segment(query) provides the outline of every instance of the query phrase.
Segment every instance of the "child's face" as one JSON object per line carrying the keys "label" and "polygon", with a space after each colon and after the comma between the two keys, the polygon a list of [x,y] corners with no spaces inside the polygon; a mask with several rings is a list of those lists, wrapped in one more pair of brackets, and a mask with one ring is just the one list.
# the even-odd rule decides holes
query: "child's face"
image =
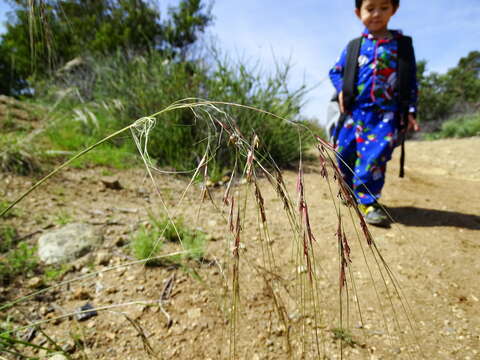
{"label": "child's face", "polygon": [[380,34],[386,31],[390,19],[395,13],[397,9],[393,5],[391,0],[364,0],[360,9],[356,9],[355,12],[358,17],[368,29],[372,34]]}

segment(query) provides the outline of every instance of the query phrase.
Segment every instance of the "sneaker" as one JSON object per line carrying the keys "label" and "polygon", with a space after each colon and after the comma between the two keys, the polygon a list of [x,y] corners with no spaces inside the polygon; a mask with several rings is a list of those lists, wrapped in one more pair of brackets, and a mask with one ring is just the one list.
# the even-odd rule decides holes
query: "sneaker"
{"label": "sneaker", "polygon": [[371,204],[358,204],[359,209],[363,216],[365,220],[368,224],[380,226],[386,226],[389,224],[389,220],[387,216],[384,211],[378,203]]}

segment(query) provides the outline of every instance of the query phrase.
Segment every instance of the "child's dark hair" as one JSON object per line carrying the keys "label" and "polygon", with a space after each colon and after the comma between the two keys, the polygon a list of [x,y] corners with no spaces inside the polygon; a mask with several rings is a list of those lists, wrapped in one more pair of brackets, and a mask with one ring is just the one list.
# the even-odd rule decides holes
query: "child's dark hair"
{"label": "child's dark hair", "polygon": [[[356,8],[359,9],[361,8],[363,1],[364,0],[355,0]],[[392,4],[395,8],[399,7],[400,0],[390,0]]]}

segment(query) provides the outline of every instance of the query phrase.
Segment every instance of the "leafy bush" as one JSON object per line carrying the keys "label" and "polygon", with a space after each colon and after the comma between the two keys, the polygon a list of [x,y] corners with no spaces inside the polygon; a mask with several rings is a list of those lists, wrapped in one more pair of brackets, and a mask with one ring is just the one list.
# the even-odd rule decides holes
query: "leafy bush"
{"label": "leafy bush", "polygon": [[[86,53],[108,54],[117,51],[139,54],[153,48],[172,57],[182,57],[213,20],[210,9],[203,0],[178,0],[178,6],[171,6],[166,13],[160,13],[160,8],[151,0],[126,1],[122,0],[102,0],[88,1],[68,0],[46,1],[11,1],[12,12],[0,41],[0,93],[18,95],[30,92],[35,84],[31,83],[32,78],[43,76],[56,71],[55,66],[62,66],[71,60]],[[68,63],[63,69],[67,72],[72,63]],[[80,85],[80,91],[88,97],[88,92],[84,92]]]}
{"label": "leafy bush", "polygon": [[429,139],[452,138],[451,137],[460,138],[476,136],[480,136],[480,113],[473,114],[465,115],[453,118],[443,123],[440,131],[431,134],[426,137]]}
{"label": "leafy bush", "polygon": [[[291,120],[297,120],[305,91],[304,87],[292,92],[287,87],[289,67],[279,68],[273,75],[265,76],[258,70],[250,70],[241,64],[231,64],[226,60],[214,59],[208,62],[204,60],[176,62],[157,52],[152,52],[143,56],[128,57],[121,53],[102,58],[90,59],[89,65],[96,79],[91,90],[93,101],[86,105],[71,92],[61,109],[66,116],[48,131],[50,140],[62,150],[75,151],[85,147],[142,117],[158,112],[174,102],[188,98],[201,98],[252,106]],[[259,151],[266,157],[268,153],[279,166],[286,166],[299,157],[299,153],[308,147],[309,143],[299,135],[297,127],[273,117],[250,110],[218,105],[220,112],[212,114],[198,109],[182,109],[164,113],[156,119],[156,127],[149,133],[148,148],[149,154],[159,166],[182,170],[189,170],[195,167],[203,156],[210,140],[212,160],[209,170],[221,173],[235,164],[238,154],[226,145],[229,139],[218,123],[210,121],[210,116],[216,116],[218,120],[234,123],[246,140],[250,141],[255,133],[260,140]],[[124,138],[114,140],[108,145],[115,155],[122,148],[122,154],[128,154],[134,147]],[[48,82],[44,86],[52,92],[52,88]],[[109,158],[105,162],[116,162]],[[51,102],[52,98],[44,97]],[[39,88],[38,93],[44,92]]]}
{"label": "leafy bush", "polygon": [[[445,74],[440,74],[433,72],[426,74],[426,61],[419,61],[417,65],[418,74],[418,78],[420,86],[419,99],[419,119],[428,127],[432,127],[427,123],[436,122],[441,123],[441,121],[448,119],[454,114],[478,111],[480,105],[479,101],[480,95],[480,51],[471,51],[466,56],[461,58],[456,66],[450,69]],[[434,131],[440,128],[435,126]]]}

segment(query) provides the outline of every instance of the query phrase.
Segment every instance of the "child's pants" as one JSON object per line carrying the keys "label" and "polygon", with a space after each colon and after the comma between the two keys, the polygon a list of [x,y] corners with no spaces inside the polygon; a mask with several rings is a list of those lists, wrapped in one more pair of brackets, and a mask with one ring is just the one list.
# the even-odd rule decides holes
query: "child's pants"
{"label": "child's pants", "polygon": [[352,116],[347,118],[339,132],[337,146],[339,167],[346,182],[353,190],[358,202],[362,204],[372,204],[380,197],[385,181],[386,164],[391,158],[397,139],[399,119],[397,114],[393,112],[385,112],[381,110],[365,110],[357,109],[352,112]]}

